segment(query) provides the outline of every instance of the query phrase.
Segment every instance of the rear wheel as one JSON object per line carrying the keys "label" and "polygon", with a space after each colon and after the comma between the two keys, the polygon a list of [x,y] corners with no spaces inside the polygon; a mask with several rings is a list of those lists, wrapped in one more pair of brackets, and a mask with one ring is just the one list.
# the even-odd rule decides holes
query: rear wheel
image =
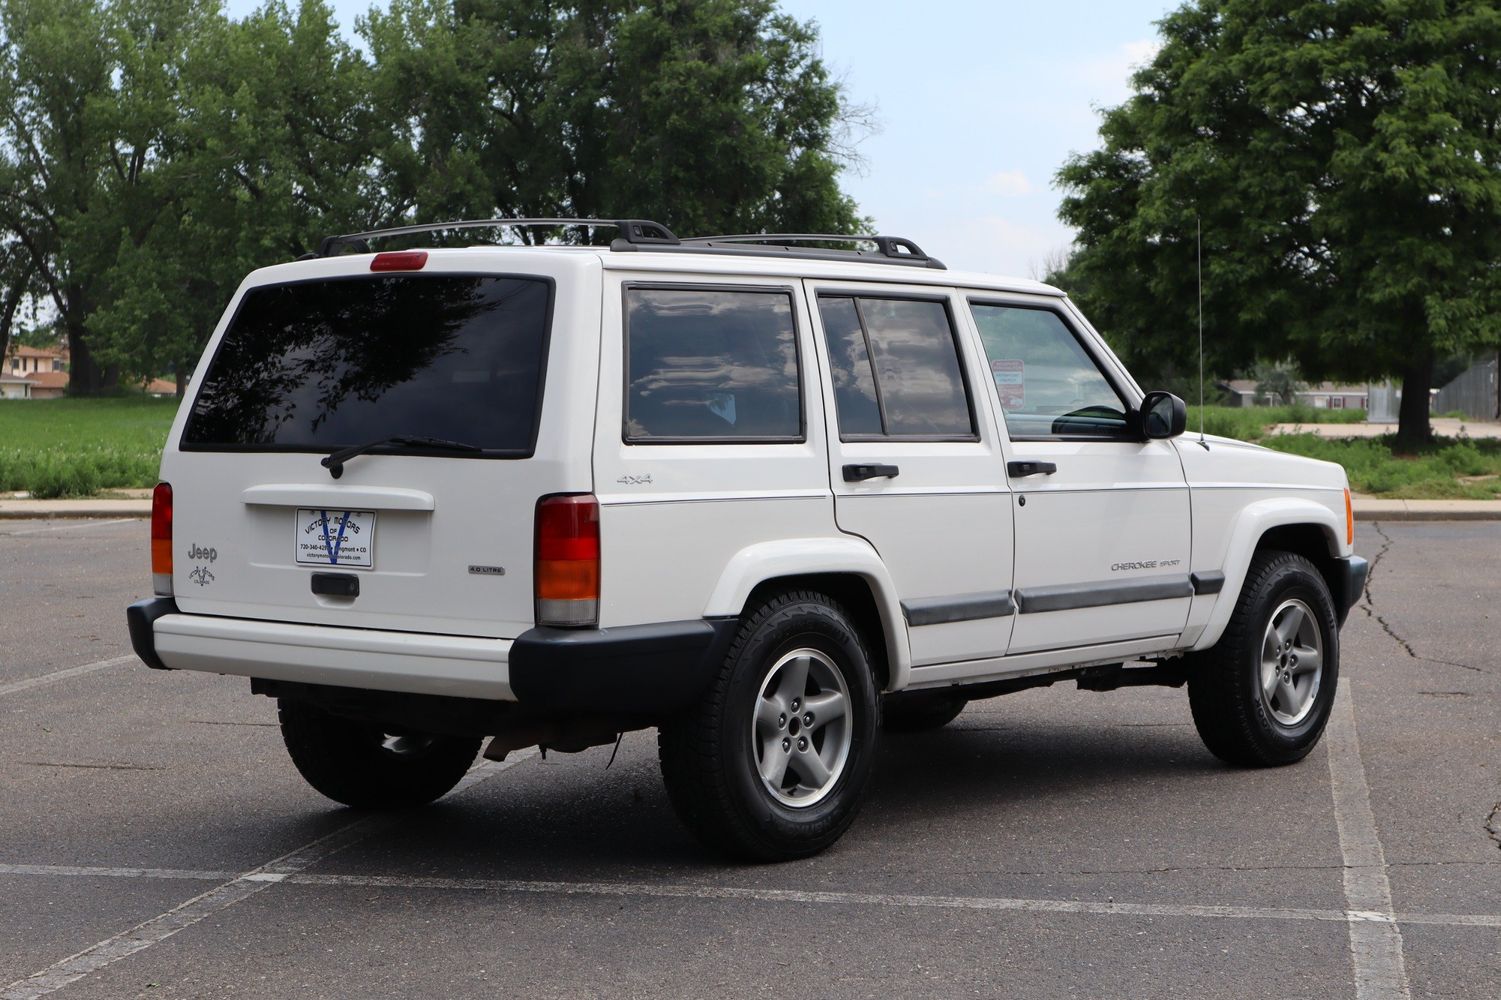
{"label": "rear wheel", "polygon": [[884,699],[883,710],[883,729],[888,732],[918,732],[941,728],[956,719],[968,704],[968,699],[954,695],[935,692],[917,692],[910,694],[889,696]]}
{"label": "rear wheel", "polygon": [[1230,623],[1214,648],[1198,656],[1187,685],[1195,725],[1208,750],[1225,762],[1245,766],[1268,766],[1294,763],[1308,754],[1321,736],[1332,705],[1339,671],[1338,625],[1326,582],[1311,562],[1295,553],[1265,550],[1255,553]]}
{"label": "rear wheel", "polygon": [[283,698],[278,700],[278,712],[283,739],[294,765],[312,787],[330,799],[358,808],[387,809],[407,808],[426,804],[446,794],[460,781],[476,757],[481,741],[477,739],[414,733],[390,733],[381,726],[340,717],[305,701]]}
{"label": "rear wheel", "polygon": [[820,593],[797,591],[771,597],[745,619],[712,686],[700,703],[659,731],[659,757],[670,801],[685,824],[706,846],[740,858],[767,861],[810,856],[835,842],[854,820],[871,766],[879,732],[877,695],[863,641],[837,603]]}

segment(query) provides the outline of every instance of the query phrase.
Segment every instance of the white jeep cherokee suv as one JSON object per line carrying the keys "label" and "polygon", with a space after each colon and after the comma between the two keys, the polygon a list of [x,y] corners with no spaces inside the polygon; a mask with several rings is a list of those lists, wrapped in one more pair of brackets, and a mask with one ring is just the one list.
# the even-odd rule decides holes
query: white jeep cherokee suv
{"label": "white jeep cherokee suv", "polygon": [[706,844],[744,858],[807,856],[833,843],[853,821],[883,731],[943,726],[972,700],[1072,679],[1083,689],[1186,684],[1197,728],[1210,752],[1234,765],[1284,765],[1306,756],[1324,729],[1338,678],[1339,627],[1362,591],[1367,562],[1352,555],[1353,523],[1343,469],[1216,437],[1183,439],[1185,404],[1165,392],[1145,393],[1061,291],[1034,282],[951,272],[907,240],[887,237],[676,237],[656,223],[622,219],[611,245],[496,245],[369,252],[369,243],[447,229],[582,225],[551,220],[495,220],[332,237],[310,258],[257,270],[239,287],[208,344],[164,451],[151,531],[155,598],[129,607],[132,646],[147,665],[251,677],[251,691],[277,697],[284,740],[296,767],[319,792],[354,807],[403,807],[436,799],[459,782],[486,736],[490,758],[530,745],[571,752],[655,725],[665,786],[680,817]]}

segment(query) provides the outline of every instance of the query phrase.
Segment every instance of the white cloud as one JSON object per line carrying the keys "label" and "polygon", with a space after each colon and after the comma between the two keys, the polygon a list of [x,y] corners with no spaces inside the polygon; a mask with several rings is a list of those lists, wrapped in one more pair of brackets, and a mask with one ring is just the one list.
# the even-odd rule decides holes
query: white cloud
{"label": "white cloud", "polygon": [[1004,197],[1019,197],[1027,195],[1033,192],[1034,188],[1021,170],[1010,170],[993,173],[986,179],[983,186],[986,191]]}

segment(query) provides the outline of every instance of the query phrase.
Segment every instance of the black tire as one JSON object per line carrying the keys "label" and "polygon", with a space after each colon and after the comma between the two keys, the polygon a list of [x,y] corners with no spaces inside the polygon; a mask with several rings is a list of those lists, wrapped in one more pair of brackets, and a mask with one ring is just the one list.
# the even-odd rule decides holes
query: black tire
{"label": "black tire", "polygon": [[380,726],[339,717],[305,701],[284,698],[278,699],[278,714],[284,742],[295,767],[315,790],[335,801],[361,809],[403,809],[427,804],[450,791],[463,777],[477,756],[481,739],[411,734],[392,737]]}
{"label": "black tire", "polygon": [[[1194,723],[1204,744],[1217,758],[1236,766],[1281,766],[1301,760],[1316,745],[1327,722],[1337,686],[1339,670],[1339,640],[1337,620],[1327,584],[1313,564],[1299,554],[1264,549],[1254,555],[1236,605],[1224,634],[1213,648],[1195,656],[1190,667],[1188,690]],[[1321,645],[1322,671],[1305,715],[1295,721],[1280,721],[1274,706],[1263,695],[1263,644],[1275,613],[1294,600],[1312,612],[1309,620]]]}
{"label": "black tire", "polygon": [[[775,861],[811,856],[833,844],[854,821],[870,771],[880,733],[878,696],[864,642],[839,605],[823,593],[792,591],[773,596],[745,616],[718,674],[699,704],[659,730],[659,759],[669,798],[682,823],[707,847],[740,860]],[[843,723],[815,720],[816,727],[762,730],[758,721],[765,706],[795,695],[781,688],[790,662],[808,660],[803,689],[810,708],[816,698],[842,698],[847,709]],[[809,804],[799,802],[803,768],[809,766],[803,742],[820,758],[848,747],[821,786],[803,796]],[[762,761],[773,761],[766,749],[768,739],[780,747],[784,738],[792,748],[782,777],[762,779]]]}
{"label": "black tire", "polygon": [[941,728],[956,719],[968,704],[968,699],[956,695],[937,692],[916,692],[887,696],[883,702],[883,730],[887,732],[922,732]]}

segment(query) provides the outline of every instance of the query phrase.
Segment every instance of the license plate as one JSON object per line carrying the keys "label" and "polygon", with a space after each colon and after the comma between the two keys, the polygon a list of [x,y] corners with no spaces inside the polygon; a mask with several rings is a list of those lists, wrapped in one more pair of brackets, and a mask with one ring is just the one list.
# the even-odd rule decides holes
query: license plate
{"label": "license plate", "polygon": [[329,510],[298,508],[295,526],[295,560],[297,564],[362,568],[373,568],[373,546],[376,514],[372,511]]}

